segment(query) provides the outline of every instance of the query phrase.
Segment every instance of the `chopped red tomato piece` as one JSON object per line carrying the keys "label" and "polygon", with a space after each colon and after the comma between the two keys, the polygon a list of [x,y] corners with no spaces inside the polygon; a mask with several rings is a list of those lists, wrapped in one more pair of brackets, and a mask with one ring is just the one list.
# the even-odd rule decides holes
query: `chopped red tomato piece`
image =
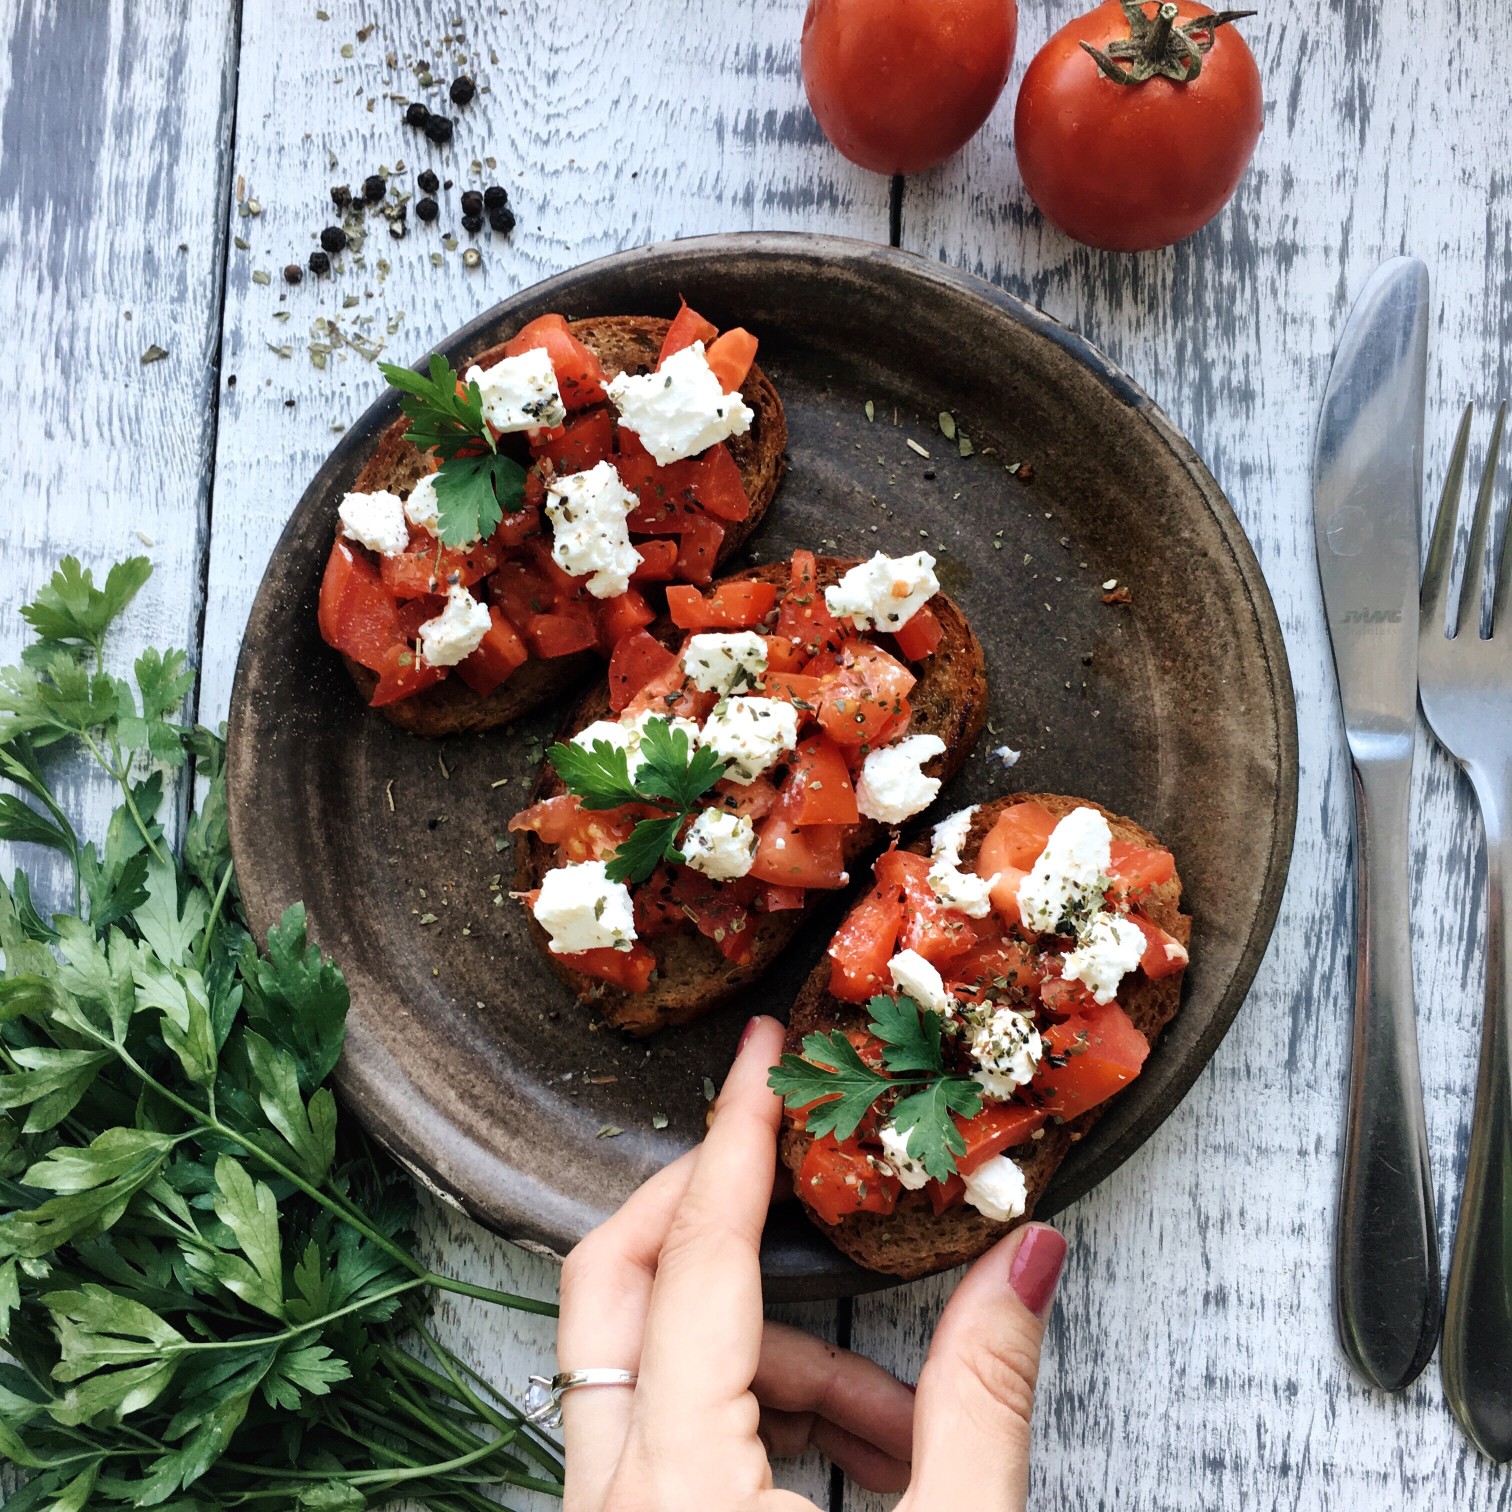
{"label": "chopped red tomato piece", "polygon": [[1057,820],[1043,805],[1035,802],[1023,802],[1011,806],[1000,814],[992,829],[984,839],[976,863],[977,874],[985,878],[1006,869],[1028,872],[1038,859],[1056,826]]}
{"label": "chopped red tomato piece", "polygon": [[1149,1044],[1116,1001],[1092,1007],[1044,1031],[1045,1056],[1028,1092],[1035,1107],[1062,1119],[1071,1119],[1103,1102],[1138,1075],[1149,1052]]}
{"label": "chopped red tomato piece", "polygon": [[1096,1006],[1096,1001],[1091,991],[1080,980],[1065,978],[1057,974],[1050,974],[1040,983],[1039,994],[1042,1005],[1050,1012],[1060,1017],[1066,1017],[1087,1012]]}
{"label": "chopped red tomato piece", "polygon": [[[1016,986],[1031,994],[1039,988],[1043,975],[1039,959],[1026,943],[1004,936],[993,939],[979,939],[970,949],[950,963],[947,981],[948,989],[959,998],[980,1003],[991,995]],[[985,920],[973,926],[979,930],[992,927],[992,920]]]}
{"label": "chopped red tomato piece", "polygon": [[841,651],[842,664],[827,682],[817,710],[818,721],[838,744],[847,746],[882,745],[884,733],[890,723],[904,712],[903,704],[917,679],[905,665],[879,648],[863,642],[855,642]]}
{"label": "chopped red tomato piece", "polygon": [[643,595],[633,587],[622,594],[599,602],[600,648],[607,654],[612,654],[613,650],[624,637],[650,624],[655,616]]}
{"label": "chopped red tomato piece", "polygon": [[740,963],[750,956],[754,941],[751,925],[751,910],[757,888],[745,878],[719,885],[686,865],[673,871],[667,890],[670,898],[701,934],[713,941],[727,959]]}
{"label": "chopped red tomato piece", "polygon": [[841,1147],[829,1136],[812,1140],[799,1171],[796,1184],[805,1201],[824,1222],[834,1225],[847,1215],[859,1211],[890,1214],[895,1206],[901,1187],[896,1177],[882,1172],[875,1163],[858,1150]]}
{"label": "chopped red tomato piece", "polygon": [[789,584],[783,596],[776,631],[778,635],[810,657],[837,649],[845,640],[845,632],[826,604],[823,592],[817,584],[815,555],[811,551],[799,550],[793,553]]}
{"label": "chopped red tomato piece", "polygon": [[708,514],[722,520],[734,522],[745,520],[749,516],[751,504],[740,470],[726,444],[720,441],[697,457],[674,466],[689,468],[689,484],[698,502]]}
{"label": "chopped red tomato piece", "polygon": [[714,340],[718,333],[717,328],[694,310],[682,300],[677,314],[671,322],[659,352],[657,362],[658,368],[670,356],[698,341],[704,342],[706,347]]}
{"label": "chopped red tomato piece", "polygon": [[641,559],[640,564],[631,574],[633,582],[670,582],[675,570],[678,554],[677,541],[670,539],[653,539],[635,543],[635,548]]}
{"label": "chopped red tomato piece", "polygon": [[414,649],[404,644],[395,644],[390,646],[384,657],[384,664],[376,669],[379,673],[379,681],[369,701],[372,707],[382,707],[413,695],[440,682],[448,674],[445,666],[433,666],[421,660]]}
{"label": "chopped red tomato piece", "polygon": [[[491,539],[491,545],[501,550],[522,545],[531,538],[542,534],[539,501],[534,505],[528,505],[512,511],[505,512]],[[532,472],[529,476],[539,480],[539,473]]]}
{"label": "chopped red tomato piece", "polygon": [[841,887],[846,881],[843,847],[846,826],[839,824],[815,824],[799,831],[796,820],[803,804],[803,784],[795,771],[784,782],[773,811],[762,824],[755,859],[749,874],[755,880],[781,886],[826,889]]}
{"label": "chopped red tomato piece", "polygon": [[1137,894],[1171,881],[1176,875],[1174,856],[1169,850],[1141,846],[1115,838],[1111,845],[1109,875],[1114,885],[1111,891],[1122,896]]}
{"label": "chopped red tomato piece", "polygon": [[1147,944],[1139,965],[1147,977],[1156,979],[1179,972],[1189,963],[1188,950],[1173,936],[1141,914],[1131,913],[1129,917],[1145,935]]}
{"label": "chopped red tomato piece", "polygon": [[550,587],[556,607],[561,607],[564,603],[583,597],[587,579],[569,574],[555,559],[550,542],[544,536],[527,541],[523,554],[540,576]]}
{"label": "chopped red tomato piece", "polygon": [[322,581],[318,610],[319,627],[325,642],[364,666],[382,673],[387,665],[390,650],[403,644],[396,606],[390,594],[383,587],[378,568],[371,559],[339,538],[333,547]]}
{"label": "chopped red tomato piece", "polygon": [[936,650],[943,636],[943,628],[930,605],[925,603],[893,634],[898,648],[909,661],[915,662],[924,660]]}
{"label": "chopped red tomato piece", "polygon": [[522,628],[533,655],[543,659],[557,658],[596,648],[599,643],[599,626],[593,609],[588,603],[565,603],[556,610],[536,616]]}
{"label": "chopped red tomato piece", "polygon": [[880,857],[875,867],[878,882],[896,887],[904,901],[904,923],[899,942],[899,950],[911,950],[938,965],[952,960],[968,951],[976,941],[976,933],[970,921],[958,912],[941,903],[927,880],[931,864],[929,857],[893,848]]}
{"label": "chopped red tomato piece", "polygon": [[667,589],[668,610],[674,624],[681,628],[694,631],[748,629],[759,623],[771,610],[776,600],[776,585],[760,581],[736,580],[715,585],[708,595],[701,594],[697,588],[679,584]]}
{"label": "chopped red tomato piece", "polygon": [[808,658],[805,654],[788,639],[777,634],[768,634],[764,636],[767,647],[767,659],[768,671],[784,673],[801,671]]}
{"label": "chopped red tomato piece", "polygon": [[963,1177],[970,1174],[996,1155],[1026,1142],[1048,1119],[1044,1111],[1016,1103],[987,1103],[975,1117],[968,1120],[953,1114],[957,1127],[966,1141],[966,1153],[957,1157],[957,1170]]}
{"label": "chopped red tomato piece", "polygon": [[724,393],[737,391],[745,379],[754,360],[758,344],[757,339],[741,326],[726,331],[706,347],[705,355],[709,366],[719,380]]}
{"label": "chopped red tomato piece", "polygon": [[408,643],[417,641],[422,625],[444,613],[447,601],[444,595],[425,595],[406,600],[398,605],[398,620],[402,637]]}
{"label": "chopped red tomato piece", "polygon": [[381,558],[380,575],[385,587],[395,599],[405,599],[428,594],[445,594],[453,583],[469,588],[499,567],[501,559],[498,549],[491,542],[480,542],[466,548],[441,547],[434,539],[426,538],[420,548]]}
{"label": "chopped red tomato piece", "polygon": [[899,890],[894,886],[879,884],[857,904],[845,918],[828,949],[831,965],[830,991],[835,996],[847,1002],[865,1003],[871,996],[891,989],[891,979],[887,969],[903,923],[903,904]]}
{"label": "chopped red tomato piece", "polygon": [[725,534],[724,527],[718,522],[696,511],[688,520],[689,527],[681,532],[677,568],[677,577],[686,582],[702,585],[711,581]]}
{"label": "chopped red tomato piece", "polygon": [[524,640],[496,606],[490,606],[490,628],[476,650],[456,666],[457,675],[475,692],[486,697],[505,681],[528,660],[529,653]]}
{"label": "chopped red tomato piece", "polygon": [[608,673],[611,709],[617,714],[623,711],[633,698],[650,683],[678,671],[678,658],[645,630],[636,630],[622,638],[616,645],[610,659]]}
{"label": "chopped red tomato piece", "polygon": [[506,560],[490,580],[491,595],[509,621],[518,629],[524,630],[537,616],[551,611],[556,603],[557,595],[550,581],[530,563],[522,560]]}
{"label": "chopped red tomato piece", "polygon": [[533,831],[544,843],[557,847],[561,860],[573,862],[599,859],[611,852],[629,836],[638,821],[652,811],[642,806],[628,805],[606,810],[585,810],[576,795],[566,794],[542,800],[512,817],[508,825],[510,832]]}
{"label": "chopped red tomato piece", "polygon": [[628,992],[637,993],[647,990],[657,959],[648,947],[637,941],[628,951],[606,947],[556,957],[562,964],[582,973],[599,979]]}
{"label": "chopped red tomato piece", "polygon": [[776,805],[778,794],[775,785],[764,776],[759,776],[749,784],[740,784],[721,779],[712,792],[712,807],[757,821],[766,817]]}
{"label": "chopped red tomato piece", "polygon": [[959,1205],[964,1201],[965,1185],[963,1178],[958,1174],[952,1174],[945,1183],[940,1183],[932,1180],[926,1183],[924,1190],[930,1201],[935,1216],[940,1217],[951,1208]]}
{"label": "chopped red tomato piece", "polygon": [[[764,691],[767,696],[785,700],[794,704],[802,716],[812,716],[817,711],[826,686],[823,679],[802,673],[792,672],[775,673],[769,669],[764,680]],[[768,637],[769,644],[775,638]]]}
{"label": "chopped red tomato piece", "polygon": [[777,912],[803,908],[805,901],[805,894],[802,888],[767,885],[762,888],[760,899],[763,908],[768,912]]}
{"label": "chopped red tomato piece", "polygon": [[798,793],[796,813],[793,822],[798,827],[835,824],[847,825],[859,823],[860,816],[850,773],[838,748],[824,735],[818,734],[802,739],[794,754],[789,781],[796,784]]}
{"label": "chopped red tomato piece", "polygon": [[614,429],[613,418],[608,408],[597,408],[568,420],[564,426],[540,432],[532,441],[531,448],[535,455],[549,458],[557,474],[568,474],[587,470],[599,462],[612,458],[614,447]]}
{"label": "chopped red tomato piece", "polygon": [[505,356],[515,356],[538,347],[546,350],[552,363],[565,406],[571,411],[605,400],[604,375],[597,356],[570,332],[565,318],[559,314],[548,314],[531,321],[505,345]]}
{"label": "chopped red tomato piece", "polygon": [[992,886],[989,896],[993,907],[998,916],[1007,924],[1022,925],[1022,912],[1019,900],[1019,890],[1029,872],[1005,866],[996,874],[998,879]]}

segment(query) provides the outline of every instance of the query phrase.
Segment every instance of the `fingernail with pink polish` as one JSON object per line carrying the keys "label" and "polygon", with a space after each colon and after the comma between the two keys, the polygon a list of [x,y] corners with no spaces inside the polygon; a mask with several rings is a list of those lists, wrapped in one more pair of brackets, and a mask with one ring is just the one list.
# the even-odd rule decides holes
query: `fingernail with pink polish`
{"label": "fingernail with pink polish", "polygon": [[1031,1225],[1013,1260],[1009,1276],[1009,1284],[1026,1307],[1037,1316],[1043,1316],[1047,1311],[1063,1267],[1067,1251],[1067,1242],[1061,1234],[1049,1226]]}
{"label": "fingernail with pink polish", "polygon": [[760,1016],[753,1016],[748,1022],[742,1032],[737,1047],[737,1055],[742,1051],[760,1021]]}

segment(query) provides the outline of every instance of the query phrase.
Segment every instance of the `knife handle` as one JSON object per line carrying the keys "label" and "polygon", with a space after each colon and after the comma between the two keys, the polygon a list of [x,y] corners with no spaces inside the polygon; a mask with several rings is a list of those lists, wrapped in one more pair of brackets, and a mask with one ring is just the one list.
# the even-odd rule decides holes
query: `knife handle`
{"label": "knife handle", "polygon": [[1357,937],[1354,1023],[1337,1238],[1335,1288],[1338,1327],[1345,1355],[1366,1379],[1385,1390],[1400,1391],[1422,1371],[1434,1349],[1441,1322],[1439,1255],[1418,1059],[1409,924],[1409,749],[1406,759],[1355,761]]}

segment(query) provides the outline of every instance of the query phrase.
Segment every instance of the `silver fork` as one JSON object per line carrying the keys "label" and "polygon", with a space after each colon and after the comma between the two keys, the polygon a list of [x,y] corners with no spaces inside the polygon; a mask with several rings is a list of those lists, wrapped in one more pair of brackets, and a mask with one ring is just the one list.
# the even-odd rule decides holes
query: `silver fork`
{"label": "silver fork", "polygon": [[1512,964],[1506,936],[1505,891],[1512,874],[1512,552],[1505,532],[1496,576],[1490,632],[1481,635],[1482,594],[1490,555],[1495,477],[1507,406],[1503,401],[1498,410],[1480,485],[1454,628],[1445,635],[1452,558],[1472,413],[1468,406],[1458,432],[1425,567],[1421,598],[1419,689],[1423,710],[1435,734],[1468,774],[1481,808],[1487,844],[1487,910],[1486,997],[1473,1125],[1448,1287],[1441,1364],[1446,1397],[1462,1427],[1481,1451],[1500,1463],[1512,1459],[1512,1021]]}

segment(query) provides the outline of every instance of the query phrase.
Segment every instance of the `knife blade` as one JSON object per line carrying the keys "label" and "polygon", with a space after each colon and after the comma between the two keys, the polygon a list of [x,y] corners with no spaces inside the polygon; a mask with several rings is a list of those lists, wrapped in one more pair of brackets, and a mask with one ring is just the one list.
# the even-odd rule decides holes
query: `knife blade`
{"label": "knife blade", "polygon": [[1429,308],[1427,269],[1416,259],[1396,258],[1378,268],[1359,295],[1340,340],[1324,397],[1314,460],[1314,519],[1319,573],[1354,781],[1356,913],[1354,1019],[1335,1253],[1335,1311],[1344,1354],[1366,1379],[1387,1390],[1401,1390],[1419,1374],[1432,1353],[1441,1322],[1438,1246],[1419,1070],[1409,931],[1409,797],[1416,709],[1421,469]]}

